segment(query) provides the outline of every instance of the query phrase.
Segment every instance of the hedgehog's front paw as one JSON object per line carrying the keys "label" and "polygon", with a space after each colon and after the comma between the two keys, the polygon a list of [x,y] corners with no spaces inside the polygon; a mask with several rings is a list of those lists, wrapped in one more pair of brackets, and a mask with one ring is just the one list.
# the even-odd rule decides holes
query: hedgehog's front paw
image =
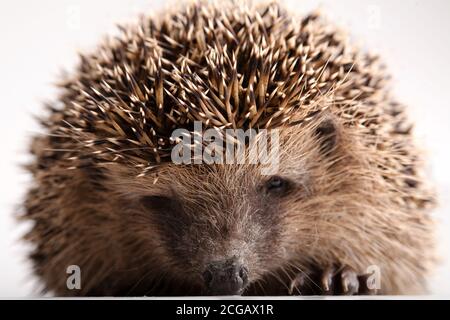
{"label": "hedgehog's front paw", "polygon": [[347,266],[338,269],[333,266],[331,266],[316,273],[308,274],[301,272],[291,282],[289,289],[289,295],[341,295],[370,294],[368,295],[376,294],[376,290],[368,289],[367,279],[367,275],[359,275],[351,268]]}

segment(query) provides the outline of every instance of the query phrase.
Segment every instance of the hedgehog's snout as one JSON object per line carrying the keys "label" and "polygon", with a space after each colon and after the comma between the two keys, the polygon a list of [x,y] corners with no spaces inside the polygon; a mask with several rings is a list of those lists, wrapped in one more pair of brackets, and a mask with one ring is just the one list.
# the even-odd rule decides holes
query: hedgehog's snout
{"label": "hedgehog's snout", "polygon": [[248,283],[248,269],[245,265],[234,258],[222,261],[218,261],[208,264],[203,274],[204,283],[208,294],[213,295],[240,295]]}

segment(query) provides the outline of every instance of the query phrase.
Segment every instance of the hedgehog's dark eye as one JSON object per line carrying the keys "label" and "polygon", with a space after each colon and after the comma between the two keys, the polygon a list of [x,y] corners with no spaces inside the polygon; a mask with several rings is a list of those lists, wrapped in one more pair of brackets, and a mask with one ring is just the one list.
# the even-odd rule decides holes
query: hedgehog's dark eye
{"label": "hedgehog's dark eye", "polygon": [[265,184],[265,188],[267,192],[272,193],[280,194],[286,192],[289,188],[289,181],[281,177],[277,176],[273,176],[267,180]]}

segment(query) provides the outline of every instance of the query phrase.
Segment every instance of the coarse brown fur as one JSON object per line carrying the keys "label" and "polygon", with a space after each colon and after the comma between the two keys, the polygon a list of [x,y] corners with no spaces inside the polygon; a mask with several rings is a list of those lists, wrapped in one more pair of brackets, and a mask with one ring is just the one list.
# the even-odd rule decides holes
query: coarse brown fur
{"label": "coarse brown fur", "polygon": [[[48,135],[35,137],[32,148],[36,160],[29,168],[34,177],[34,185],[27,196],[23,218],[35,222],[26,239],[36,246],[31,256],[36,272],[48,290],[58,295],[126,295],[203,294],[201,275],[207,263],[222,258],[237,257],[248,266],[250,284],[243,294],[286,294],[287,281],[297,272],[308,272],[331,265],[350,266],[360,274],[373,264],[381,269],[381,294],[423,293],[433,258],[433,229],[429,210],[434,201],[421,174],[422,166],[403,108],[389,94],[386,71],[376,57],[352,48],[342,34],[315,13],[302,18],[291,18],[277,3],[255,7],[232,3],[214,5],[198,2],[157,19],[143,18],[138,25],[124,27],[121,37],[109,39],[93,54],[83,56],[76,72],[61,83],[61,95],[42,122]],[[178,127],[191,130],[194,120],[202,121],[205,127],[279,129],[281,143],[280,166],[276,175],[289,179],[290,189],[284,195],[269,194],[263,189],[268,177],[261,174],[260,165],[177,165],[170,162],[171,132]],[[82,270],[82,290],[67,290],[66,267],[77,264]]]}

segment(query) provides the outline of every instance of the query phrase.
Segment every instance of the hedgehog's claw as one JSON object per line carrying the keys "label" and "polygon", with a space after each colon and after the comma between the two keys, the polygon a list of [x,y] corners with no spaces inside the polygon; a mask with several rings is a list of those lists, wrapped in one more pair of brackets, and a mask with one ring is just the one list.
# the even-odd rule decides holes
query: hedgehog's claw
{"label": "hedgehog's claw", "polygon": [[291,282],[289,288],[289,295],[294,295],[298,294],[302,295],[302,288],[305,287],[306,283],[306,275],[303,273],[299,273]]}
{"label": "hedgehog's claw", "polygon": [[333,279],[335,271],[334,266],[330,266],[324,270],[321,275],[320,282],[320,286],[324,294],[331,294],[334,290],[334,283]]}
{"label": "hedgehog's claw", "polygon": [[359,286],[360,286],[358,277],[355,271],[352,269],[348,267],[344,267],[340,274],[340,276],[341,290],[342,294],[349,295],[357,294],[359,291]]}
{"label": "hedgehog's claw", "polygon": [[300,273],[292,280],[289,289],[289,295],[351,295],[360,294],[364,295],[369,294],[376,294],[376,290],[369,289],[367,283],[367,276],[363,275],[359,275],[351,268],[347,266],[337,269],[333,265],[326,268],[315,274]]}

